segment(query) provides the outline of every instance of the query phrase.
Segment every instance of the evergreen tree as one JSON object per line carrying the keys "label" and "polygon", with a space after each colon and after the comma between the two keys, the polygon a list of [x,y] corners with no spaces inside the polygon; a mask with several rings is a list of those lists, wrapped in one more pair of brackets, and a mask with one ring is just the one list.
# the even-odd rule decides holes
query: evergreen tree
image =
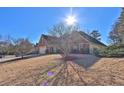
{"label": "evergreen tree", "polygon": [[112,29],[112,30],[109,34],[109,38],[111,42],[111,44],[124,44],[124,8],[122,8],[122,12],[121,12],[120,16],[113,26]]}
{"label": "evergreen tree", "polygon": [[122,8],[122,11],[120,16],[118,20],[118,24],[119,22],[118,27],[117,31],[121,40],[121,44],[122,42],[124,45],[124,8]]}
{"label": "evergreen tree", "polygon": [[96,39],[100,41],[101,39],[101,35],[97,30],[93,30],[90,34],[90,36],[91,36]]}
{"label": "evergreen tree", "polygon": [[112,27],[112,31],[109,32],[109,38],[110,42],[112,45],[119,44],[120,44],[121,40],[118,33],[118,27],[119,23],[117,21]]}

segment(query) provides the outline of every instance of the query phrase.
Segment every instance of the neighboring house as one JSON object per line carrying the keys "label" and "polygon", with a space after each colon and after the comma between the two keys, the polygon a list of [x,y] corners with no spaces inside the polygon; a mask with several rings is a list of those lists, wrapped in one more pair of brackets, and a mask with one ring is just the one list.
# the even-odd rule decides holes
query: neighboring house
{"label": "neighboring house", "polygon": [[[92,54],[94,53],[94,49],[97,49],[95,48],[99,49],[105,47],[106,47],[106,45],[90,36],[84,32],[81,31],[77,32],[77,31],[71,34],[73,37],[76,37],[76,41],[79,41],[77,42],[73,45],[71,47],[71,52],[74,53],[91,54]],[[38,47],[39,45],[39,52],[40,54],[51,53],[56,53],[60,52],[57,48],[55,43],[54,45],[51,41],[55,39],[57,39],[57,38],[52,36],[46,35],[42,35],[40,39],[39,43]]]}

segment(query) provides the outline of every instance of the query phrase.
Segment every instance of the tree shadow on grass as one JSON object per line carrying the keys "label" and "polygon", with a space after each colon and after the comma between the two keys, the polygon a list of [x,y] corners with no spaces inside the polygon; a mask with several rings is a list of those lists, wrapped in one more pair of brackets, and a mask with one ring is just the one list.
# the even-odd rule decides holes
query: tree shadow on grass
{"label": "tree shadow on grass", "polygon": [[[45,70],[40,73],[36,73],[36,75],[33,75],[34,80],[33,83],[35,83],[37,85],[48,86],[67,85],[77,84],[78,85],[77,83],[81,83],[81,85],[87,85],[87,82],[86,82],[84,77],[80,74],[85,72],[82,71],[81,73],[81,69],[75,65],[73,64],[76,64],[80,66],[82,66],[82,70],[84,68],[86,69],[90,67],[97,62],[100,58],[90,55],[80,55],[82,56],[75,55],[77,56],[72,56],[62,59],[61,58],[62,63],[52,66],[49,67]],[[52,69],[56,69],[57,70],[52,77],[50,76],[45,77],[43,76],[47,74],[47,73],[52,71]],[[75,81],[75,77],[74,79],[75,74],[77,76],[77,80],[79,80],[79,82]],[[72,76],[69,70],[69,66],[70,67],[72,72],[76,72],[74,73],[72,73]],[[6,84],[11,83],[12,81],[10,82],[6,82]],[[27,78],[32,77],[30,76],[26,77],[24,78]],[[72,62],[67,62],[67,61],[71,61]],[[19,76],[18,80],[20,78]],[[41,79],[40,81],[38,80]],[[15,81],[14,79],[13,82]],[[5,86],[5,83],[4,84]]]}
{"label": "tree shadow on grass", "polygon": [[83,55],[80,57],[75,58],[77,59],[72,60],[73,63],[78,64],[78,65],[83,67],[84,69],[85,67],[85,71],[86,70],[97,62],[99,62],[97,61],[101,59],[101,58],[91,55]]}
{"label": "tree shadow on grass", "polygon": [[[65,62],[58,72],[51,78],[47,78],[44,82],[44,85],[47,86],[55,86],[60,85],[58,86],[62,85],[60,86],[67,85],[65,86],[72,85],[74,83],[76,83],[78,81],[75,81],[75,79],[79,81],[78,82],[79,82],[83,85],[87,85],[87,81],[86,83],[85,81],[82,76],[81,76],[79,72],[80,72],[80,70],[76,68],[74,64],[70,62],[66,61],[68,62]],[[68,67],[71,67],[71,70],[73,73],[72,77],[71,74],[69,71],[70,68]],[[75,75],[79,76],[76,78],[73,76]],[[71,82],[68,81],[72,80],[71,81]]]}
{"label": "tree shadow on grass", "polygon": [[[74,64],[77,64],[78,66],[82,66],[82,70],[83,68],[86,69],[90,67],[97,62],[100,58],[96,57],[92,55],[88,55],[76,56],[78,55],[74,56],[70,55],[72,56],[68,56],[67,58],[64,58],[64,61],[62,58],[64,65],[60,68],[62,69],[58,70],[56,74],[51,78],[47,78],[45,81],[45,83],[49,83],[45,85],[51,86],[52,84],[52,86],[61,85],[70,85],[68,81],[69,79],[73,80],[74,76],[70,77],[70,74],[68,70],[69,70],[68,67],[69,65],[75,73],[76,76],[77,74],[78,78],[78,79],[82,85],[87,85],[87,83],[84,79],[80,74],[82,73],[80,72],[85,73],[79,69],[81,68],[77,68]],[[70,82],[73,83],[75,83],[75,81]],[[60,82],[61,80],[61,84]],[[69,61],[71,62],[68,62]]]}

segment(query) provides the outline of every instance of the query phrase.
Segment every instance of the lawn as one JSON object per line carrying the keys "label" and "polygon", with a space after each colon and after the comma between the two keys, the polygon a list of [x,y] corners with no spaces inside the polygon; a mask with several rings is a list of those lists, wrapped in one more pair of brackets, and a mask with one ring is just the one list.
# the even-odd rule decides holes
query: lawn
{"label": "lawn", "polygon": [[29,86],[36,85],[41,85],[45,86],[58,85],[58,86],[63,85],[61,86],[68,85],[124,85],[124,58],[100,58],[90,55],[70,55],[76,58],[75,59],[69,60],[66,62],[62,60],[61,55],[46,55],[44,56],[43,56],[27,59],[10,62],[0,64],[0,85],[31,85]]}

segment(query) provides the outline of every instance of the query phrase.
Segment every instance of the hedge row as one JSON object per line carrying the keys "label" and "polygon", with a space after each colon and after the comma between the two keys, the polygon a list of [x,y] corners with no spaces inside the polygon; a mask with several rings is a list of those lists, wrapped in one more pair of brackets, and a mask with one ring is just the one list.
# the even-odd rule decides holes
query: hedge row
{"label": "hedge row", "polygon": [[95,49],[94,53],[98,56],[105,57],[124,57],[124,44],[122,45],[123,44],[119,45],[115,45],[109,46],[105,48],[98,50],[99,49]]}

